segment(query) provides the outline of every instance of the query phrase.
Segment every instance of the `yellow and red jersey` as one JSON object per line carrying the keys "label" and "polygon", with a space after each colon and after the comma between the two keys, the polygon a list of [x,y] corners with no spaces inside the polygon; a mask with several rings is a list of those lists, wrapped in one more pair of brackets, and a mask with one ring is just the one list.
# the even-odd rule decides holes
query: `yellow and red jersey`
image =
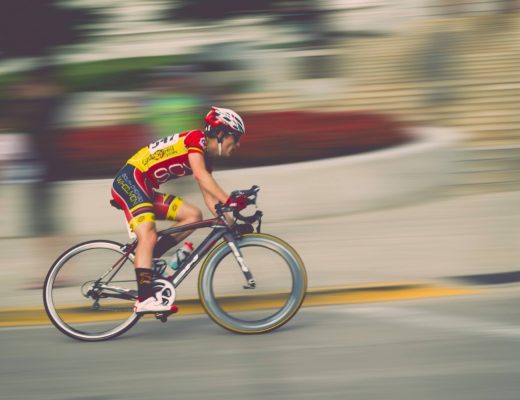
{"label": "yellow and red jersey", "polygon": [[[176,178],[192,174],[188,156],[189,153],[198,153],[204,156],[206,155],[207,142],[204,133],[199,130],[194,130],[176,134],[161,139],[150,144],[142,148],[129,159],[126,163],[133,166],[148,176],[156,189],[160,184]],[[212,169],[207,163],[208,170]]]}

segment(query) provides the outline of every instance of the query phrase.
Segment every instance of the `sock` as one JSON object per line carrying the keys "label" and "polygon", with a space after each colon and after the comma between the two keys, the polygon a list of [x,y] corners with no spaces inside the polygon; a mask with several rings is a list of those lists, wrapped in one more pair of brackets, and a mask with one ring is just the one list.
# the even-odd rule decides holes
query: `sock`
{"label": "sock", "polygon": [[167,235],[166,236],[162,236],[157,242],[154,248],[153,257],[154,258],[161,258],[167,251],[173,247],[178,243],[176,239],[171,236]]}
{"label": "sock", "polygon": [[145,300],[154,295],[152,285],[152,270],[145,268],[135,268],[138,287],[138,297],[141,302]]}

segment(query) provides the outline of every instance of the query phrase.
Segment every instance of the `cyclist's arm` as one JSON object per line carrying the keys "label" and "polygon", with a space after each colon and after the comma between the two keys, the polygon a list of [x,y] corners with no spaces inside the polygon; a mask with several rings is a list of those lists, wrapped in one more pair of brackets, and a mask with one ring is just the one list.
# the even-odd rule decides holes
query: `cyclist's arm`
{"label": "cyclist's arm", "polygon": [[215,205],[219,202],[211,194],[205,191],[201,188],[202,193],[205,203],[207,207],[216,218],[217,214],[215,209]]}
{"label": "cyclist's arm", "polygon": [[226,203],[229,196],[217,183],[206,167],[204,157],[198,153],[189,153],[188,157],[193,174],[194,177],[200,187],[206,204],[212,213],[215,213],[214,207],[217,202]]}

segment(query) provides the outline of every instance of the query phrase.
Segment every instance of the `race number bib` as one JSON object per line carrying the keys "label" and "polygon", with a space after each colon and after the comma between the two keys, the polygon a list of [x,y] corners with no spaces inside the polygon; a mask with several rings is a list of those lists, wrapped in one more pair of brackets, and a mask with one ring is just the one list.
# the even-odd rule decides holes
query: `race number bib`
{"label": "race number bib", "polygon": [[152,155],[156,152],[161,150],[169,146],[176,144],[179,140],[180,135],[179,134],[175,134],[158,140],[158,141],[154,142],[149,145],[149,150]]}

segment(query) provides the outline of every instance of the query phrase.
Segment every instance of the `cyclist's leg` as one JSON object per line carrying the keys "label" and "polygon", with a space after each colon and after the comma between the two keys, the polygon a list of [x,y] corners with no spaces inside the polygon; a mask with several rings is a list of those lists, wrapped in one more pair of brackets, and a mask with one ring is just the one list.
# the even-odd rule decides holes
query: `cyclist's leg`
{"label": "cyclist's leg", "polygon": [[[174,219],[178,222],[174,226],[180,226],[198,222],[202,221],[202,213],[200,209],[188,203],[184,202],[179,208],[177,212],[176,219]],[[178,233],[174,236],[177,240],[179,242],[189,236],[194,231],[192,230]]]}
{"label": "cyclist's leg", "polygon": [[135,261],[134,261],[136,268],[140,268],[151,269],[152,267],[153,250],[155,245],[157,241],[157,236],[155,224],[154,222],[145,222],[140,224],[134,228],[134,232],[137,236],[138,242],[135,253]]}
{"label": "cyclist's leg", "polygon": [[[196,207],[183,201],[181,198],[172,195],[156,193],[154,197],[154,210],[158,219],[160,219],[176,221],[175,226],[180,226],[201,221],[202,219],[202,212]],[[169,249],[189,236],[194,231],[186,231],[174,234],[170,236],[166,236],[159,239],[155,248],[153,256],[157,258],[161,257]]]}
{"label": "cyclist's leg", "polygon": [[138,244],[135,251],[135,256],[134,263],[136,270],[136,275],[138,287],[138,296],[140,301],[143,301],[153,296],[153,283],[152,264],[153,250],[157,241],[157,236],[154,222],[144,222],[133,228],[138,240]]}
{"label": "cyclist's leg", "polygon": [[153,193],[152,184],[142,172],[130,165],[127,165],[117,173],[112,189],[112,196],[122,207],[130,227],[135,233],[138,239],[138,244],[136,248],[134,264],[136,269],[136,274],[138,285],[139,297],[142,301],[153,295],[152,284],[152,259],[153,249],[157,240],[157,236],[155,226],[155,216],[153,208]]}

